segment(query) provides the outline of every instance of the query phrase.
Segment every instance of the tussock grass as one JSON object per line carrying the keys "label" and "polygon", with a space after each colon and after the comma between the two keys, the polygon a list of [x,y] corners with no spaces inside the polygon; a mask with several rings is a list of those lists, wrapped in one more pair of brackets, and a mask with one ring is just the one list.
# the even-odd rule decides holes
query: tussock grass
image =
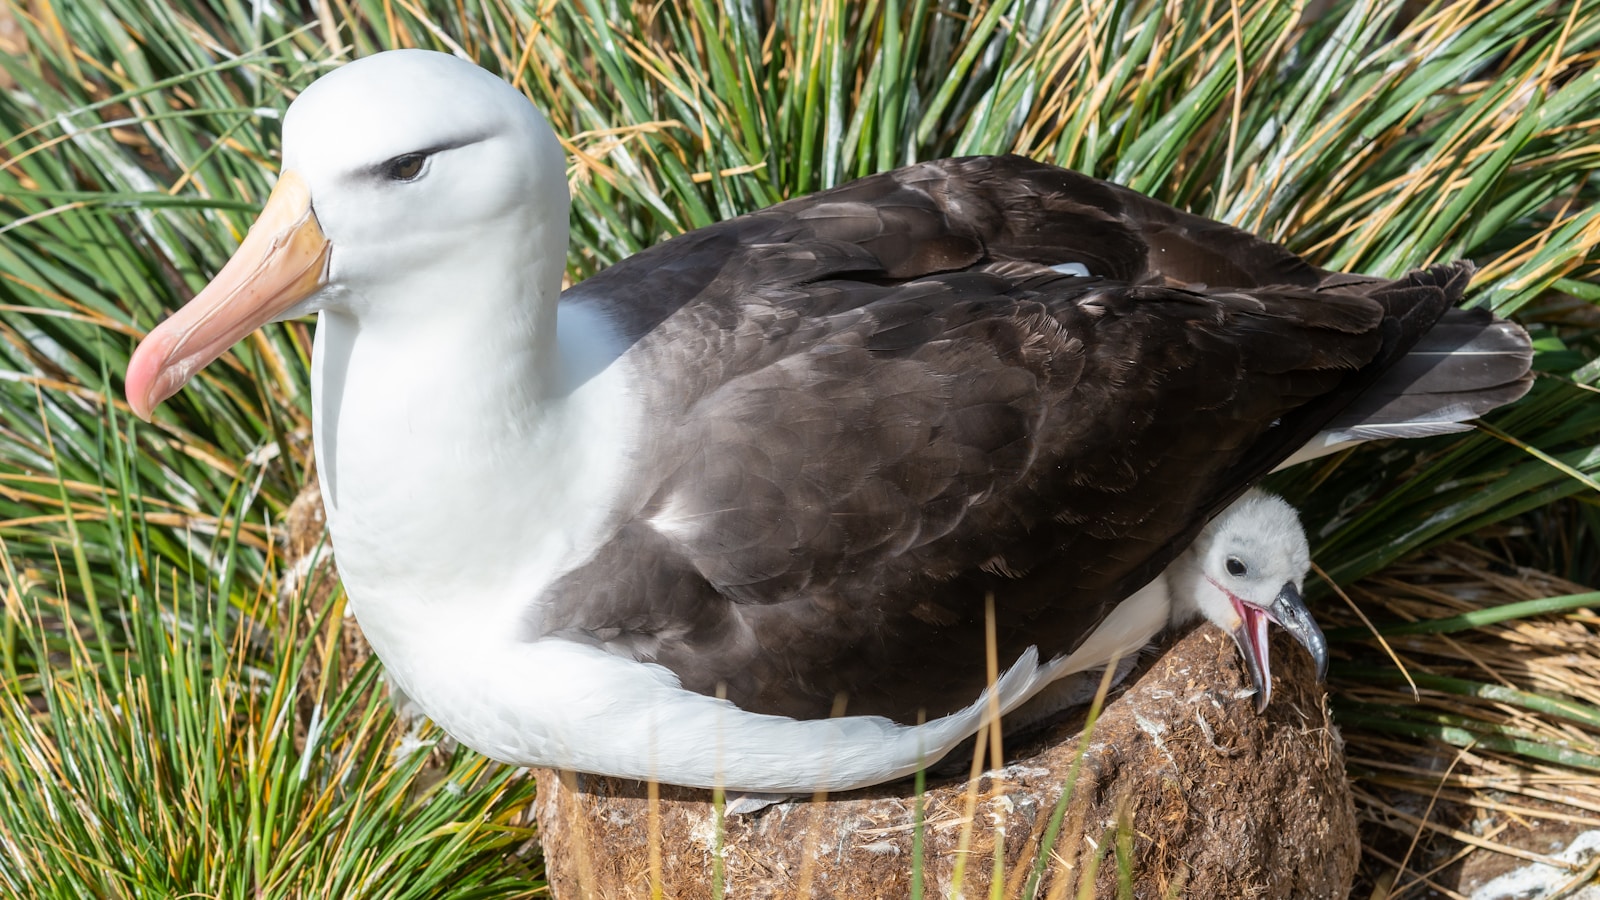
{"label": "tussock grass", "polygon": [[1346,637],[1332,677],[1336,717],[1343,724],[1350,769],[1356,778],[1358,811],[1371,826],[1366,850],[1376,870],[1389,878],[1388,897],[1408,896],[1424,888],[1450,893],[1441,876],[1465,851],[1493,852],[1518,860],[1550,862],[1547,842],[1517,827],[1528,820],[1600,828],[1600,628],[1593,609],[1600,596],[1560,577],[1508,563],[1505,544],[1527,539],[1500,527],[1392,567],[1355,587],[1351,598],[1364,609],[1379,611],[1389,625],[1379,628],[1402,669],[1370,638],[1354,637],[1365,629],[1348,609],[1330,608],[1324,618]]}
{"label": "tussock grass", "polygon": [[[440,748],[438,732],[399,725],[382,688],[376,658],[351,668],[343,662],[344,598],[329,585],[264,583],[233,605],[161,563],[126,583],[91,628],[80,625],[82,602],[27,581],[5,543],[0,541],[0,571],[6,579],[5,640],[0,651],[0,893],[14,897],[504,897],[532,895],[543,885],[531,820],[532,781],[466,750]],[[124,509],[110,516],[127,529],[137,520]],[[306,602],[320,595],[326,601],[315,611]]]}
{"label": "tussock grass", "polygon": [[[269,187],[278,152],[277,120],[295,91],[341,60],[391,46],[429,46],[476,58],[548,110],[572,155],[574,280],[673,233],[908,161],[963,153],[1021,152],[1117,180],[1189,209],[1236,222],[1308,254],[1321,265],[1384,274],[1443,258],[1470,257],[1482,266],[1469,300],[1518,314],[1538,338],[1540,378],[1527,399],[1469,435],[1362,449],[1277,480],[1306,513],[1318,559],[1336,584],[1433,577],[1397,563],[1417,551],[1512,520],[1532,524],[1564,549],[1546,560],[1594,584],[1600,430],[1594,281],[1600,244],[1600,3],[1354,0],[1313,9],[1270,1],[656,3],[330,0],[303,16],[275,3],[4,0],[24,52],[0,57],[0,874],[40,895],[161,895],[179,887],[292,893],[312,885],[398,891],[385,876],[410,865],[443,884],[491,859],[517,859],[523,787],[465,757],[386,764],[404,737],[372,699],[375,670],[334,664],[335,603],[313,629],[277,600],[276,531],[309,468],[308,330],[304,322],[264,330],[216,364],[145,426],[129,427],[119,379],[134,340],[221,265]],[[1371,812],[1405,772],[1367,764],[1382,748],[1467,744],[1446,791],[1514,775],[1590,804],[1593,704],[1582,667],[1530,662],[1526,625],[1466,620],[1469,629],[1390,638],[1424,699],[1396,688],[1393,665],[1359,631],[1335,643],[1351,661],[1335,669],[1347,735]],[[1359,590],[1354,599],[1378,622],[1472,616],[1477,609],[1587,590],[1512,576],[1504,594]],[[1593,617],[1569,610],[1557,622],[1562,641],[1588,641]],[[463,885],[517,892],[491,875],[461,875]]]}

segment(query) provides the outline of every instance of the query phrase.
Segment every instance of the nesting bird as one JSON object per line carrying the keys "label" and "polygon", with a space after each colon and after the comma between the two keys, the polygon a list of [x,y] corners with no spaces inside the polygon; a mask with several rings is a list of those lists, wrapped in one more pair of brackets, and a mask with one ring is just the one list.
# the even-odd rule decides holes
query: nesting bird
{"label": "nesting bird", "polygon": [[[1131,652],[1170,623],[1203,616],[1234,635],[1264,706],[1272,684],[1264,635],[1276,620],[1324,663],[1323,640],[1299,596],[1309,557],[1292,509],[1247,489],[1273,468],[1358,440],[1447,432],[1526,391],[1531,350],[1522,330],[1483,311],[1456,311],[1472,266],[1443,264],[1393,280],[1321,271],[1279,246],[1090,177],[1016,157],[974,157],[911,165],[703,228],[644,251],[562,293],[569,208],[563,151],[542,115],[515,89],[466,61],[423,51],[391,51],[348,64],[310,85],[285,116],[283,173],[258,222],[214,282],[143,340],[127,369],[128,400],[142,417],[232,344],[267,321],[317,313],[312,379],[315,448],[332,539],[354,612],[393,682],[454,737],[500,761],[752,791],[843,790],[907,775],[978,729],[991,700],[1012,711],[1065,675]],[[1002,676],[985,686],[985,598],[992,597]]]}

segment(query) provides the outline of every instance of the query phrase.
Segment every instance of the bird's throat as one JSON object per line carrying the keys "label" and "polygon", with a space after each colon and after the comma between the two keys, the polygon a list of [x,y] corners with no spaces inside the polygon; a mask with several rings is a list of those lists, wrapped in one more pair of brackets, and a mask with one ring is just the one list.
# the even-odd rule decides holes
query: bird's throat
{"label": "bird's throat", "polygon": [[[475,338],[414,328],[407,339],[336,313],[324,313],[319,323],[313,371],[316,452],[337,560],[359,610],[381,604],[397,624],[412,609],[430,621],[439,607],[460,613],[481,598],[529,603],[547,581],[591,551],[623,486],[635,419],[623,366],[614,353],[608,366],[593,347],[582,347],[590,371],[581,384],[539,387],[538,379],[565,379],[562,357],[545,351],[532,339],[519,344],[508,328],[480,327]],[[487,559],[515,561],[515,565],[477,565]],[[491,618],[515,613],[479,610]]]}

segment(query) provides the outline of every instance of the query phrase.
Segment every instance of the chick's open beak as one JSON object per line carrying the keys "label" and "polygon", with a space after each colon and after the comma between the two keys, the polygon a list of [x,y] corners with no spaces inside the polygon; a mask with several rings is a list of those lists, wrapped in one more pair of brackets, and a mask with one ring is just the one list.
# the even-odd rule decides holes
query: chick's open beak
{"label": "chick's open beak", "polygon": [[1313,657],[1319,682],[1325,677],[1328,663],[1326,639],[1305,604],[1299,589],[1291,582],[1283,586],[1267,610],[1247,604],[1238,605],[1242,614],[1241,625],[1231,634],[1241,652],[1256,693],[1256,707],[1258,712],[1264,711],[1271,697],[1271,676],[1268,643],[1268,624],[1274,622],[1285,628]]}

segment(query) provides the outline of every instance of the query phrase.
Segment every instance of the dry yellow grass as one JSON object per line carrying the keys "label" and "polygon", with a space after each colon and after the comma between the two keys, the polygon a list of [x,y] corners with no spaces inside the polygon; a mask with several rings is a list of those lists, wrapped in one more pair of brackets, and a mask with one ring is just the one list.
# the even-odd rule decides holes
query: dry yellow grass
{"label": "dry yellow grass", "polygon": [[[1467,886],[1529,861],[1549,861],[1549,851],[1579,831],[1600,827],[1600,772],[1580,767],[1545,764],[1473,742],[1473,734],[1523,734],[1588,756],[1600,751],[1600,733],[1593,724],[1488,697],[1467,696],[1423,685],[1415,693],[1403,679],[1377,684],[1369,677],[1340,677],[1341,670],[1398,671],[1375,644],[1346,641],[1338,646],[1356,658],[1336,667],[1332,688],[1339,701],[1429,713],[1455,725],[1452,744],[1347,724],[1343,727],[1362,825],[1372,897],[1465,896]],[[1590,609],[1507,622],[1455,633],[1389,637],[1388,644],[1412,677],[1443,676],[1571,700],[1573,716],[1600,711],[1600,616]],[[1375,623],[1433,620],[1506,603],[1587,592],[1588,588],[1547,573],[1515,566],[1486,539],[1505,534],[1503,527],[1470,542],[1455,542],[1394,566],[1350,591],[1351,598]],[[1328,627],[1363,627],[1353,612],[1341,604],[1318,611]]]}

